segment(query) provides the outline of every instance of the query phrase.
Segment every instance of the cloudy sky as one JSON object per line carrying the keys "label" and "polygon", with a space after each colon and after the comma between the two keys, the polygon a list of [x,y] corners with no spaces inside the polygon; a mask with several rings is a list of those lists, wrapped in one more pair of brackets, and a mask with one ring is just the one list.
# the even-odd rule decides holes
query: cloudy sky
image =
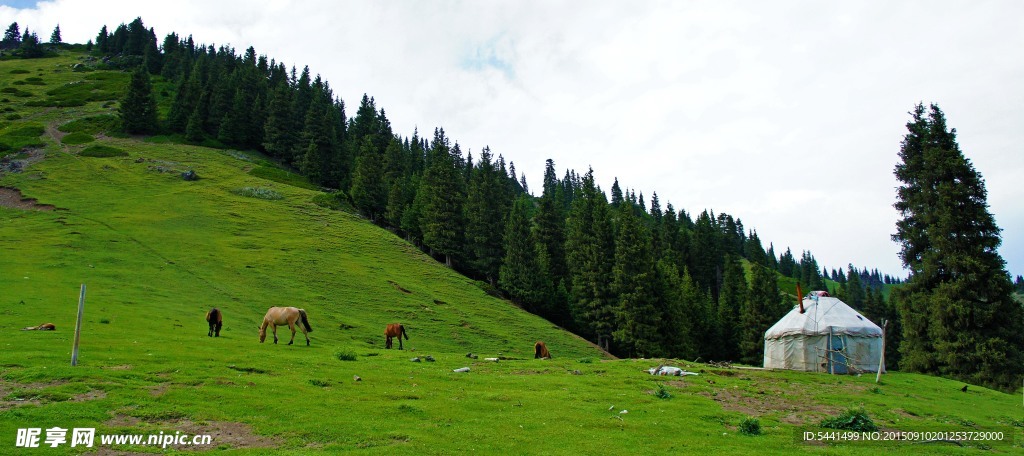
{"label": "cloudy sky", "polygon": [[363,93],[374,96],[400,134],[410,135],[415,127],[428,136],[437,125],[474,154],[487,145],[525,172],[531,188],[539,189],[545,159],[552,158],[559,170],[592,168],[606,192],[616,176],[621,184],[696,215],[707,208],[737,216],[778,252],[810,250],[824,267],[869,266],[893,275],[904,275],[893,241],[895,182],[892,172],[910,110],[919,102],[939,104],[958,133],[960,147],[986,179],[990,208],[1003,232],[1002,253],[1012,274],[1024,274],[1024,77],[1024,2],[812,2],[426,1],[350,2],[328,1],[47,1],[0,1],[0,25],[16,21],[46,39],[59,22],[65,42],[86,42],[105,24],[112,28],[140,16],[161,37],[173,31],[208,44],[229,44],[241,52],[250,45],[260,54],[322,74],[353,111]]}

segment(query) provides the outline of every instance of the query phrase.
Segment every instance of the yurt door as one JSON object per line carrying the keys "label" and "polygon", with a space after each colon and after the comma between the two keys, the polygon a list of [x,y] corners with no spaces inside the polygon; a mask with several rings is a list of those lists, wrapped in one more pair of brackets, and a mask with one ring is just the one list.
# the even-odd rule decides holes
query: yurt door
{"label": "yurt door", "polygon": [[830,330],[830,338],[828,362],[829,362],[828,371],[833,374],[848,374],[847,363],[845,353],[845,345],[841,335],[831,334]]}

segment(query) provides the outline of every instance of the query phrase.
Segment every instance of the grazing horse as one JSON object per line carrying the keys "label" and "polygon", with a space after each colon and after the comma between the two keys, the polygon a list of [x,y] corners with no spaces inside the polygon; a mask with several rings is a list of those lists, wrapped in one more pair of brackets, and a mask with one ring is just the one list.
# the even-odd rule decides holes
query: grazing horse
{"label": "grazing horse", "polygon": [[50,323],[45,323],[38,326],[31,327],[27,327],[22,329],[24,331],[29,330],[52,331],[56,329],[54,324]]}
{"label": "grazing horse", "polygon": [[206,315],[206,320],[209,324],[209,328],[208,337],[219,337],[219,333],[222,327],[222,312],[217,308],[212,308]]}
{"label": "grazing horse", "polygon": [[538,341],[535,345],[535,359],[550,359],[551,355],[549,351],[544,342]]}
{"label": "grazing horse", "polygon": [[311,345],[308,336],[308,332],[314,331],[309,324],[305,310],[292,307],[270,307],[264,318],[262,325],[259,329],[259,339],[262,344],[265,339],[267,326],[270,325],[272,329],[274,337],[274,343],[278,343],[278,338],[276,334],[276,327],[279,325],[287,325],[291,331],[292,335],[288,345],[292,345],[294,340],[296,323],[301,321],[299,327],[302,331],[306,339],[307,346]]}
{"label": "grazing horse", "polygon": [[399,342],[399,349],[403,350],[402,341],[402,336],[404,336],[406,340],[408,340],[408,336],[403,325],[398,323],[387,324],[385,332],[386,340],[386,349],[391,349],[393,345],[392,339],[397,338]]}

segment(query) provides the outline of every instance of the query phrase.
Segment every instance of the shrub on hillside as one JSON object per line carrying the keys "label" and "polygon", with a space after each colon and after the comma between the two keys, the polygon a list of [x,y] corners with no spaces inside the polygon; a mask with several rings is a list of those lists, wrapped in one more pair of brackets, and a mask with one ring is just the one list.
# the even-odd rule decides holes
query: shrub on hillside
{"label": "shrub on hillside", "polygon": [[753,436],[761,434],[761,428],[759,422],[756,418],[748,417],[740,421],[738,429],[740,433],[744,435]]}
{"label": "shrub on hillside", "polygon": [[94,137],[88,134],[80,132],[75,132],[64,136],[61,141],[62,143],[70,145],[76,145],[83,144],[94,141]]}
{"label": "shrub on hillside", "polygon": [[356,361],[357,356],[354,352],[348,351],[339,351],[335,353],[336,358],[341,361]]}
{"label": "shrub on hillside", "polygon": [[848,409],[837,417],[827,418],[821,422],[821,426],[827,428],[863,432],[872,432],[877,431],[877,427],[870,418],[864,409]]}

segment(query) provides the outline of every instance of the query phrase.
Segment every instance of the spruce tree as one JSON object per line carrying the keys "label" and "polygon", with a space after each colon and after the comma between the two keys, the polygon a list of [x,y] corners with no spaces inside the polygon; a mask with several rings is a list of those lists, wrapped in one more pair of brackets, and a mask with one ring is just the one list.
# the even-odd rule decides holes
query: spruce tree
{"label": "spruce tree", "polygon": [[430,152],[430,165],[424,173],[419,191],[423,195],[422,206],[419,214],[420,228],[423,234],[423,241],[432,252],[444,256],[446,265],[453,266],[453,257],[461,252],[464,227],[463,220],[463,201],[465,197],[464,182],[457,164],[462,161],[462,157],[457,157],[442,129],[436,129]]}
{"label": "spruce tree", "polygon": [[53,31],[50,38],[49,43],[55,45],[62,44],[62,40],[60,28],[58,24]]}
{"label": "spruce tree", "polygon": [[559,183],[555,173],[554,162],[548,158],[545,168],[543,194],[538,200],[537,211],[534,220],[536,238],[540,248],[544,249],[547,256],[552,277],[556,283],[566,277],[565,248],[565,212],[558,198]]}
{"label": "spruce tree", "polygon": [[185,140],[195,143],[201,142],[204,138],[204,132],[202,127],[203,123],[202,119],[200,115],[200,110],[196,107],[192,112],[188,119],[185,131]]}
{"label": "spruce tree", "polygon": [[[658,306],[658,312],[662,317],[657,324],[662,343],[663,354],[668,357],[693,359],[693,355],[696,351],[694,341],[690,338],[693,334],[691,321],[688,317],[684,303],[685,286],[684,279],[673,262],[663,258],[656,263],[655,270],[656,282],[654,292]],[[686,280],[690,288],[694,287],[691,279],[687,275]]]}
{"label": "spruce tree", "polygon": [[858,310],[864,310],[866,303],[866,295],[864,287],[860,279],[860,275],[854,266],[851,263],[848,267],[847,278],[845,289],[845,297],[843,300],[852,307]]}
{"label": "spruce tree", "polygon": [[301,137],[302,153],[299,163],[300,170],[312,180],[320,185],[329,186],[338,182],[332,180],[332,173],[336,164],[337,148],[335,126],[332,122],[330,112],[332,105],[329,94],[317,89],[317,93],[306,114],[305,121],[305,126]]}
{"label": "spruce tree", "polygon": [[1012,287],[1003,260],[997,250],[1001,242],[1000,231],[987,207],[987,194],[982,177],[958,147],[955,129],[947,129],[944,113],[934,103],[928,110],[920,103],[915,108],[900,150],[895,175],[901,183],[894,206],[901,213],[893,239],[901,245],[900,257],[911,274],[906,284],[898,290],[904,337],[901,347],[903,357],[901,366],[909,370],[946,376],[969,382],[1006,389],[1016,388],[1020,383],[1020,366],[1024,364],[1024,309],[1012,298]]}
{"label": "spruce tree", "polygon": [[119,111],[123,126],[128,133],[137,134],[148,134],[155,133],[158,129],[157,109],[155,97],[153,95],[148,73],[140,66],[136,71],[132,73],[126,96],[121,100]]}
{"label": "spruce tree", "polygon": [[295,114],[295,109],[292,92],[286,84],[281,84],[271,92],[267,105],[267,119],[264,127],[263,146],[267,153],[274,157],[290,163],[294,163],[296,145],[298,141],[299,134]]}
{"label": "spruce tree", "polygon": [[500,267],[498,283],[502,290],[506,291],[512,300],[536,314],[547,317],[551,314],[551,309],[547,307],[548,302],[545,298],[545,291],[549,289],[551,282],[544,283],[547,278],[541,272],[541,266],[537,258],[537,250],[530,232],[530,226],[528,213],[529,199],[525,195],[515,201],[503,231],[504,255]]}
{"label": "spruce tree", "polygon": [[629,205],[622,204],[616,209],[619,224],[618,233],[616,238],[611,290],[617,299],[618,328],[614,333],[617,346],[623,354],[632,357],[652,357],[663,356],[659,331],[659,323],[663,316],[659,310],[654,293],[655,289],[654,264],[651,248],[651,236],[649,230],[643,225]]}
{"label": "spruce tree", "polygon": [[764,340],[764,332],[788,311],[787,306],[783,304],[779,294],[776,274],[769,269],[754,265],[752,269],[752,278],[746,306],[740,313],[740,358],[742,362],[753,365],[759,365],[763,364]]}
{"label": "spruce tree", "polygon": [[738,361],[740,357],[740,313],[746,304],[748,288],[742,263],[738,258],[730,256],[726,258],[723,276],[723,283],[718,304],[718,318],[720,326],[720,338],[721,342],[720,349],[716,356],[720,359],[725,360]]}
{"label": "spruce tree", "polygon": [[[500,174],[492,161],[492,156],[489,148],[485,147],[481,152],[479,163],[472,167],[472,176],[470,181],[464,208],[466,253],[469,266],[484,277],[493,285],[497,283],[499,269],[504,255],[502,235],[505,227],[505,217],[510,205],[502,188],[505,183],[505,176]],[[525,230],[530,230],[528,223]]]}
{"label": "spruce tree", "polygon": [[583,177],[578,194],[574,196],[566,225],[566,262],[568,266],[572,315],[578,330],[594,340],[602,349],[609,350],[611,336],[615,325],[614,299],[610,287],[612,271],[610,259],[614,257],[614,241],[608,204],[604,193],[595,186],[592,169]]}
{"label": "spruce tree", "polygon": [[384,169],[383,164],[384,158],[375,145],[371,136],[364,136],[352,181],[352,186],[350,194],[356,207],[366,215],[371,221],[376,223],[385,210],[387,201],[387,190],[383,174]]}
{"label": "spruce tree", "polygon": [[21,39],[21,34],[19,26],[17,22],[12,22],[6,30],[2,41],[0,41],[0,49],[15,49],[20,45]]}

